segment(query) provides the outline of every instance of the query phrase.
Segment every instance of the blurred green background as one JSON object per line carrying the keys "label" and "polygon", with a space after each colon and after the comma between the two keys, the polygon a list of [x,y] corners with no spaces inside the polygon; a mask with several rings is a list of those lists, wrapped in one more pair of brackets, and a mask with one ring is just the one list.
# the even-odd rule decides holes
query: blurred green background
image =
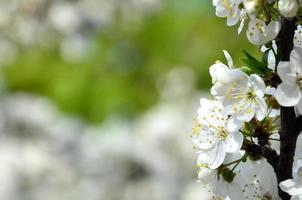
{"label": "blurred green background", "polygon": [[111,24],[105,26],[89,36],[89,45],[84,57],[76,61],[67,61],[62,58],[58,45],[55,41],[42,45],[36,45],[30,48],[20,48],[18,56],[11,62],[2,68],[6,86],[9,93],[20,92],[26,92],[46,96],[56,104],[61,111],[77,116],[90,123],[100,123],[107,117],[116,115],[131,118],[136,116],[156,103],[159,97],[158,86],[158,80],[174,68],[181,65],[193,69],[197,77],[196,88],[207,91],[211,85],[208,70],[209,66],[217,60],[225,61],[222,51],[224,49],[228,50],[237,64],[240,64],[239,59],[242,55],[240,47],[255,52],[254,47],[248,43],[244,32],[237,38],[237,27],[227,27],[225,19],[217,18],[210,1],[198,0],[167,0],[159,10],[143,15],[139,21],[124,21],[123,17],[117,12]]}

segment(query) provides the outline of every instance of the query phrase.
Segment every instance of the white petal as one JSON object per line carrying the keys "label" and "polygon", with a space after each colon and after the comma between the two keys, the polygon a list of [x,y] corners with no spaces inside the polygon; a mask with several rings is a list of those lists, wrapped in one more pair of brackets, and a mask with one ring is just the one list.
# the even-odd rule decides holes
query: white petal
{"label": "white petal", "polygon": [[240,13],[238,7],[236,8],[237,5],[236,5],[232,7],[234,8],[232,9],[237,9],[236,13],[232,15],[234,15],[235,16],[230,16],[230,14],[227,18],[227,26],[234,26],[239,21],[240,17]]}
{"label": "white petal", "polygon": [[268,68],[272,70],[273,71],[275,71],[276,65],[276,58],[274,53],[272,52],[274,51],[269,51],[268,56]]}
{"label": "white petal", "polygon": [[275,40],[272,41],[272,46],[274,51],[277,52],[277,45]]}
{"label": "white petal", "polygon": [[302,74],[302,58],[301,60],[302,54],[302,48],[298,47],[295,47],[292,51],[290,57],[290,62],[294,73]]}
{"label": "white petal", "polygon": [[267,105],[264,98],[257,98],[258,108],[257,106],[256,113],[255,112],[257,120],[261,121],[265,118],[267,111]]}
{"label": "white petal", "polygon": [[276,92],[276,88],[268,86],[267,88],[266,86],[265,94],[267,94],[273,96],[274,96]]}
{"label": "white petal", "polygon": [[265,52],[266,51],[270,49],[268,48],[264,45],[262,45],[260,50],[262,51],[260,52]]}
{"label": "white petal", "polygon": [[228,65],[231,69],[233,66],[233,61],[229,53],[225,50],[223,50],[223,52],[225,56],[226,60],[227,58]]}
{"label": "white petal", "polygon": [[250,75],[250,82],[253,87],[253,88],[257,95],[261,97],[264,96],[265,92],[266,89],[265,84],[262,78],[259,76],[255,74],[251,74],[253,75]]}
{"label": "white petal", "polygon": [[240,132],[236,132],[234,133],[229,135],[229,136],[226,140],[226,141],[225,151],[228,153],[233,153],[240,150],[240,149],[242,145],[243,140],[243,136]]}
{"label": "white petal", "polygon": [[217,6],[219,2],[219,0],[213,0],[212,2],[213,6]]}
{"label": "white petal", "polygon": [[198,171],[198,178],[200,183],[204,185],[208,184],[214,181],[216,177],[216,175],[215,170],[214,170],[207,168],[200,168]]}
{"label": "white petal", "polygon": [[300,195],[296,195],[291,198],[291,200],[302,200],[302,194]]}
{"label": "white petal", "polygon": [[225,84],[221,82],[216,82],[211,88],[210,90],[211,94],[212,95],[216,97],[218,97],[217,100],[220,100],[219,97],[225,96],[224,95],[227,90],[228,86],[228,85]]}
{"label": "white petal", "polygon": [[200,113],[198,114],[205,114],[205,115],[212,110],[216,108],[223,109],[223,106],[221,102],[216,101],[212,101],[205,98],[201,98],[200,101],[200,107],[198,112]]}
{"label": "white petal", "polygon": [[269,23],[267,27],[268,33],[267,42],[272,40],[275,39],[280,31],[281,27],[281,23],[278,21],[273,21]]}
{"label": "white petal", "polygon": [[212,65],[209,69],[210,74],[212,78],[212,82],[215,83],[216,81],[221,79],[221,76],[224,76],[225,73],[230,70],[225,64],[221,63],[216,63]]}
{"label": "white petal", "polygon": [[242,17],[240,24],[238,28],[238,32],[237,30],[238,35],[241,33],[244,27],[245,20],[245,16],[243,19]]}
{"label": "white petal", "polygon": [[280,188],[285,192],[291,195],[297,195],[302,194],[302,182],[298,180],[293,179],[289,179],[284,181],[279,184]]}
{"label": "white petal", "polygon": [[277,69],[278,74],[280,78],[283,82],[292,84],[296,82],[297,76],[295,72],[294,72],[290,62],[286,62],[282,61],[280,62],[279,63]]}
{"label": "white petal", "polygon": [[209,159],[205,151],[199,151],[197,152],[198,154],[197,163],[200,164],[208,163]]}
{"label": "white petal", "polygon": [[297,105],[297,109],[298,109],[300,115],[302,115],[302,98]]}
{"label": "white petal", "polygon": [[[247,37],[251,43],[255,44],[256,45],[263,45],[272,40],[277,36],[280,30],[280,22],[276,21],[273,21],[266,25],[265,22],[259,19],[252,19],[249,23],[248,29],[247,32]],[[259,25],[260,23],[260,27]]]}
{"label": "white petal", "polygon": [[193,143],[200,149],[205,150],[211,149],[215,144],[216,146],[217,138],[215,136],[211,135],[206,135],[206,133],[203,133],[197,136],[197,137],[192,139]]}
{"label": "white petal", "polygon": [[301,93],[297,85],[293,85],[284,83],[281,83],[277,88],[275,96],[280,105],[288,107],[297,105],[301,98]]}
{"label": "white petal", "polygon": [[227,127],[228,131],[233,132],[238,131],[242,128],[243,124],[243,121],[238,120],[237,116],[233,115],[228,119]]}
{"label": "white petal", "polygon": [[[255,109],[253,104],[245,103],[243,106],[242,110],[237,114],[238,118],[238,119],[243,121],[248,122],[254,117],[255,113]],[[244,102],[244,99],[243,100]]]}
{"label": "white petal", "polygon": [[215,145],[217,146],[212,150],[208,152],[209,162],[209,166],[211,169],[215,169],[219,167],[223,162],[226,155],[225,148],[225,143],[223,142],[219,142]]}
{"label": "white petal", "polygon": [[228,12],[224,7],[220,6],[216,6],[216,16],[221,17],[227,17],[228,16]]}
{"label": "white petal", "polygon": [[229,183],[227,186],[227,195],[226,200],[243,200],[244,198],[242,191],[240,188],[240,185],[233,183]]}

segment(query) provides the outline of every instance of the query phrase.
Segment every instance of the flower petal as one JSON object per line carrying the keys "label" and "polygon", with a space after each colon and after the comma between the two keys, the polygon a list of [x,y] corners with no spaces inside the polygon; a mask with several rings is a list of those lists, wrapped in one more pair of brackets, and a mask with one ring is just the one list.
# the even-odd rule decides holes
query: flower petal
{"label": "flower petal", "polygon": [[293,72],[296,73],[301,74],[302,72],[302,58],[301,60],[302,54],[302,48],[298,47],[295,47],[292,51],[290,57],[290,61],[292,68]]}
{"label": "flower petal", "polygon": [[291,195],[298,195],[302,194],[302,182],[299,180],[293,179],[289,179],[284,181],[279,184],[280,188],[285,192]]}
{"label": "flower petal", "polygon": [[300,115],[302,115],[302,98],[297,105],[297,108]]}
{"label": "flower petal", "polygon": [[291,200],[302,200],[302,194],[298,195],[296,195],[291,198]]}
{"label": "flower petal", "polygon": [[204,185],[211,183],[214,179],[215,181],[216,174],[214,170],[207,168],[200,168],[198,171],[198,179],[199,183],[203,184]]}
{"label": "flower petal", "polygon": [[197,136],[192,138],[193,143],[200,149],[205,150],[211,149],[216,143],[217,140],[216,139],[214,135],[207,134],[205,133],[201,133],[201,134]]}
{"label": "flower petal", "polygon": [[223,50],[223,52],[225,56],[226,60],[227,58],[228,65],[231,69],[233,66],[233,61],[229,53],[225,50]]}
{"label": "flower petal", "polygon": [[293,69],[290,62],[282,61],[280,62],[279,63],[277,69],[278,74],[281,80],[286,83],[291,84],[295,84],[296,82],[296,76],[297,76],[293,71]]}
{"label": "flower petal", "polygon": [[233,153],[239,150],[240,150],[241,147],[243,142],[243,135],[239,132],[235,132],[235,133],[228,135],[230,136],[226,139],[225,143],[226,141],[225,151],[228,153]]}
{"label": "flower petal", "polygon": [[281,23],[278,21],[273,21],[269,23],[267,27],[267,32],[268,32],[267,36],[266,40],[267,38],[267,42],[272,40],[275,39],[280,31],[281,27]]}
{"label": "flower petal", "polygon": [[265,117],[267,113],[267,105],[264,98],[257,98],[257,102],[256,102],[258,105],[257,109],[255,115],[256,113],[256,116],[257,120],[262,121]]}
{"label": "flower petal", "polygon": [[265,84],[262,78],[259,76],[255,74],[251,74],[253,75],[250,75],[250,83],[252,86],[254,90],[254,91],[257,95],[258,96],[262,97],[263,95],[264,97],[265,91],[266,89]]}
{"label": "flower petal", "polygon": [[297,85],[288,84],[284,83],[281,83],[277,88],[275,96],[280,105],[288,107],[297,105],[301,98],[301,93]]}
{"label": "flower petal", "polygon": [[212,83],[215,83],[216,81],[222,79],[219,77],[223,76],[226,72],[230,70],[225,64],[219,62],[214,64],[209,68],[210,77],[211,75],[212,79]]}
{"label": "flower petal", "polygon": [[210,151],[206,153],[208,153],[209,161],[209,166],[211,169],[215,169],[219,167],[223,162],[226,155],[225,148],[225,143],[223,142],[219,142],[215,145],[217,146]]}
{"label": "flower petal", "polygon": [[227,126],[228,131],[233,132],[239,131],[243,125],[243,121],[239,120],[238,120],[237,116],[233,115],[228,119]]}

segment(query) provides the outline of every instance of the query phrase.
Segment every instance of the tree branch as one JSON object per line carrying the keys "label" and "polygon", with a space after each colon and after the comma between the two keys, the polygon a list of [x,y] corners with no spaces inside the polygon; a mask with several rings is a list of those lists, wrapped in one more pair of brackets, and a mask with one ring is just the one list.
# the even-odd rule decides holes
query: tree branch
{"label": "tree branch", "polygon": [[[296,116],[295,112],[294,107],[281,107],[280,113],[281,119],[280,144],[280,153],[278,165],[278,172],[277,177],[278,183],[287,179],[292,178],[292,170],[294,157],[296,146],[297,139],[299,132],[296,126]],[[282,18],[282,28],[278,36],[278,40],[277,43],[281,62],[282,61],[289,61],[291,52],[293,48],[293,42],[294,32],[296,28],[295,24],[296,20],[295,18],[290,20],[288,19]],[[291,196],[284,192],[279,188],[279,195],[282,200],[289,200]]]}
{"label": "tree branch", "polygon": [[302,116],[299,116],[296,120],[296,127],[298,132],[300,133],[302,130]]}
{"label": "tree branch", "polygon": [[278,176],[279,172],[278,164],[279,162],[279,156],[276,151],[271,148],[267,146],[263,146],[261,147],[262,153],[262,155],[273,168],[275,172],[276,176]]}

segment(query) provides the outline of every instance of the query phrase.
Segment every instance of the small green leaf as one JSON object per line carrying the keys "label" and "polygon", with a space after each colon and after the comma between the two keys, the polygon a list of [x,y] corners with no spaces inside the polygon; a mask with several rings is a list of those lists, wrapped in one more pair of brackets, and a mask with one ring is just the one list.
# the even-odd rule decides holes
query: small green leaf
{"label": "small green leaf", "polygon": [[255,73],[260,75],[264,75],[267,71],[267,64],[263,62],[259,61],[254,57],[247,52],[248,51],[243,50],[243,52],[246,57],[241,59],[242,62],[245,63],[246,67],[245,69],[249,68],[249,70]]}

